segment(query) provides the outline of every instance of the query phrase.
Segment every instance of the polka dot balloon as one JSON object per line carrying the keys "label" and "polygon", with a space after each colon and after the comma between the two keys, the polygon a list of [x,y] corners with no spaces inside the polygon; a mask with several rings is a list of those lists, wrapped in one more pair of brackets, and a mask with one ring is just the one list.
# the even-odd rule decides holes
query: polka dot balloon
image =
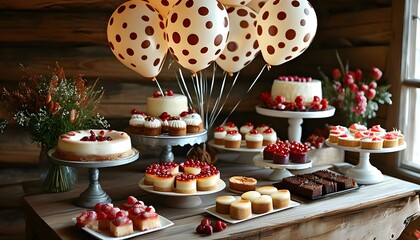
{"label": "polka dot balloon", "polygon": [[230,30],[226,46],[222,53],[216,61],[217,63],[222,69],[231,74],[240,70],[251,62],[259,52],[258,42],[256,36],[256,25],[257,13],[245,6],[232,6],[227,8],[230,24]]}
{"label": "polka dot balloon", "polygon": [[170,10],[171,10],[173,6],[178,0],[150,0],[149,3],[158,10],[159,13],[165,18],[166,18]]}
{"label": "polka dot balloon", "polygon": [[317,18],[314,9],[307,0],[268,0],[258,14],[257,21],[257,36],[262,56],[268,65],[276,66],[291,60],[303,53],[309,46],[316,33],[317,25]]}
{"label": "polka dot balloon", "polygon": [[256,12],[259,13],[261,9],[267,1],[268,0],[252,0],[246,5]]}
{"label": "polka dot balloon", "polygon": [[231,6],[243,6],[249,3],[252,0],[218,0],[224,5],[226,6],[224,7]]}
{"label": "polka dot balloon", "polygon": [[135,71],[144,77],[149,78],[154,78],[158,75],[160,71],[167,53],[167,45],[164,33],[165,26],[163,17],[159,14],[155,8],[146,1],[142,0],[133,0],[121,4],[114,12],[108,21],[107,32],[108,43],[112,51],[119,61],[129,68]]}
{"label": "polka dot balloon", "polygon": [[219,57],[226,45],[227,36],[229,32],[229,19],[225,8],[220,2],[213,0],[180,0],[170,11],[166,20],[166,39],[168,43],[169,51],[173,57],[180,65],[189,70],[195,75],[197,72],[206,68]]}

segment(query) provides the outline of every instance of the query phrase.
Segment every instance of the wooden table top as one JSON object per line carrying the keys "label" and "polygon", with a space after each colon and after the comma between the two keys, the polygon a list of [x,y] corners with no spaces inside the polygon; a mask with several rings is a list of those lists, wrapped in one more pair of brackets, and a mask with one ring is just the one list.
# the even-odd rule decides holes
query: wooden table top
{"label": "wooden table top", "polygon": [[[102,187],[110,196],[116,206],[124,202],[127,197],[131,195],[136,197],[147,205],[153,205],[159,214],[174,222],[173,226],[159,231],[139,236],[138,239],[190,239],[199,237],[195,232],[195,228],[203,218],[209,218],[215,220],[216,218],[205,212],[204,208],[214,205],[216,197],[223,195],[235,195],[227,189],[228,187],[228,178],[234,175],[252,176],[258,180],[258,185],[264,185],[274,183],[266,180],[271,170],[250,165],[221,162],[215,163],[221,174],[221,178],[227,183],[227,188],[217,193],[201,196],[203,203],[197,207],[185,209],[169,208],[162,202],[162,196],[143,191],[138,185],[139,180],[144,176],[144,169],[152,162],[148,160],[140,160],[124,166],[100,169],[99,181]],[[353,192],[336,196],[313,201],[308,200],[301,202],[300,206],[246,221],[236,224],[229,224],[227,229],[221,232],[213,233],[212,238],[243,238],[249,235],[302,223],[321,218],[325,218],[344,213],[353,213],[404,198],[415,197],[417,202],[420,191],[420,185],[414,184],[391,177],[385,176],[384,182],[372,185],[366,185]],[[24,197],[24,206],[27,222],[43,240],[43,236],[52,239],[94,239],[91,235],[75,227],[71,220],[86,209],[78,207],[73,204],[74,199],[88,186],[87,169],[79,169],[79,182],[73,191],[61,193],[41,194]],[[315,169],[307,169],[308,173]],[[417,215],[420,211],[417,206]]]}

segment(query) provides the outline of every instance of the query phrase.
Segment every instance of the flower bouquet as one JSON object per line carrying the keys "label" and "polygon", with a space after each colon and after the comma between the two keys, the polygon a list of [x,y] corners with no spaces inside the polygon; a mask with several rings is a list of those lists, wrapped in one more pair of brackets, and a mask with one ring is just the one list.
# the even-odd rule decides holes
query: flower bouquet
{"label": "flower bouquet", "polygon": [[[48,150],[54,148],[60,135],[67,132],[75,130],[94,128],[108,128],[109,124],[102,116],[94,112],[103,95],[104,89],[95,90],[97,80],[89,86],[81,74],[77,75],[72,78],[67,78],[62,67],[57,63],[55,67],[49,68],[49,72],[47,76],[38,75],[33,73],[28,69],[21,66],[24,75],[16,90],[10,91],[4,88],[2,96],[2,106],[7,112],[11,114],[11,118],[19,125],[28,129],[34,142],[40,144],[41,148],[40,161]],[[66,166],[51,164],[49,171],[43,182],[43,189],[50,192],[60,192],[70,190],[74,183],[76,174],[69,174]],[[7,120],[0,125],[5,127]]]}
{"label": "flower bouquet", "polygon": [[391,87],[388,85],[378,86],[378,82],[382,76],[382,71],[376,67],[372,67],[368,74],[364,73],[359,68],[353,71],[349,70],[349,64],[344,65],[341,60],[337,51],[336,53],[337,59],[340,67],[332,69],[332,80],[320,70],[321,77],[323,78],[323,95],[328,99],[330,103],[345,114],[346,124],[359,123],[367,126],[367,120],[376,117],[376,113],[379,108],[379,104],[392,104],[391,95],[387,90]]}

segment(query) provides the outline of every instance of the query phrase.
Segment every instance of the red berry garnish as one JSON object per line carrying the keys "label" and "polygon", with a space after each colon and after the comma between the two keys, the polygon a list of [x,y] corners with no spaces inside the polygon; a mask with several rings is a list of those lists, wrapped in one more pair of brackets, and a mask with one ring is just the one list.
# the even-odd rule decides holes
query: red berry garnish
{"label": "red berry garnish", "polygon": [[213,227],[210,225],[206,225],[205,228],[205,234],[207,235],[211,235],[213,232]]}
{"label": "red berry garnish", "polygon": [[206,218],[202,220],[201,223],[203,225],[211,225],[211,221],[208,219]]}
{"label": "red berry garnish", "polygon": [[139,111],[136,109],[132,109],[131,112],[131,114],[139,114]]}
{"label": "red berry garnish", "polygon": [[205,232],[205,225],[199,224],[196,228],[196,232],[200,234],[204,234]]}
{"label": "red berry garnish", "polygon": [[129,204],[133,204],[137,203],[138,200],[133,196],[129,196],[127,199],[127,203]]}
{"label": "red berry garnish", "polygon": [[219,232],[224,230],[227,226],[228,225],[224,222],[220,220],[216,220],[218,221],[215,221],[213,225],[213,229],[215,232]]}
{"label": "red berry garnish", "polygon": [[295,99],[295,103],[299,106],[299,105],[303,105],[304,101],[303,97],[299,95],[299,97],[298,95]]}
{"label": "red berry garnish", "polygon": [[166,93],[167,96],[173,96],[174,94],[172,90],[167,90]]}
{"label": "red berry garnish", "polygon": [[160,92],[159,91],[155,91],[154,93],[153,91],[153,97],[156,98],[161,97],[162,96]]}

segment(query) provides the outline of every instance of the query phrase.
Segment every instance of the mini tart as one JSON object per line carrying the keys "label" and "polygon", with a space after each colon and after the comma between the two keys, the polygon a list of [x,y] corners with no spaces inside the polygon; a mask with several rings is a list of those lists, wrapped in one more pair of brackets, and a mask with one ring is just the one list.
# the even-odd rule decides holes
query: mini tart
{"label": "mini tart", "polygon": [[329,131],[329,135],[328,140],[332,143],[337,143],[338,141],[338,137],[343,134],[345,134],[345,132],[337,129],[336,129]]}
{"label": "mini tart", "polygon": [[143,133],[143,135],[152,136],[157,136],[161,134],[161,122],[157,119],[154,117],[149,116],[145,118]]}
{"label": "mini tart", "polygon": [[341,146],[350,147],[358,147],[360,144],[360,139],[354,137],[348,134],[343,134],[338,137],[338,141],[337,144]]}
{"label": "mini tart", "polygon": [[250,122],[248,122],[246,123],[240,127],[239,131],[242,137],[242,139],[245,139],[245,135],[250,132],[250,131],[254,129],[254,124]]}
{"label": "mini tart", "polygon": [[170,121],[169,119],[169,126],[168,135],[171,136],[185,136],[187,133],[187,126],[185,122],[178,117],[172,117]]}
{"label": "mini tart", "polygon": [[230,206],[230,212],[229,214],[232,219],[240,220],[249,218],[252,214],[252,206],[250,201],[248,200],[243,199],[239,199],[234,201],[233,201]]}
{"label": "mini tart", "polygon": [[285,189],[281,189],[271,194],[271,196],[273,203],[273,207],[276,209],[287,207],[290,205],[291,200],[291,196],[289,190]]}
{"label": "mini tart", "polygon": [[388,148],[397,147],[398,145],[398,138],[395,134],[391,133],[386,133],[384,137],[383,136],[384,143],[383,141],[383,146],[384,148]]}
{"label": "mini tart", "polygon": [[216,212],[222,214],[229,214],[230,212],[230,206],[232,202],[237,200],[234,196],[228,195],[224,195],[226,196],[220,196],[216,198],[216,202],[215,209]]}
{"label": "mini tart", "polygon": [[255,178],[242,176],[233,176],[229,178],[229,188],[232,190],[242,192],[251,191],[255,190],[257,182],[257,181]]}
{"label": "mini tart", "polygon": [[373,132],[369,130],[364,130],[366,131],[358,131],[354,133],[354,138],[358,139],[371,138],[375,136],[375,132],[374,134]]}
{"label": "mini tart", "polygon": [[231,131],[238,131],[238,127],[232,122],[228,121],[230,122],[226,122],[223,126],[226,132]]}
{"label": "mini tart", "polygon": [[272,199],[270,195],[261,195],[259,198],[255,199],[252,202],[252,213],[257,214],[267,213],[268,212],[273,210],[273,203]]}
{"label": "mini tart", "polygon": [[261,124],[257,126],[256,129],[258,132],[262,134],[266,129],[271,128],[267,125],[265,124]]}
{"label": "mini tart", "polygon": [[196,193],[197,189],[197,180],[195,175],[190,174],[186,173],[183,173],[175,177],[175,192],[179,193],[183,193],[187,194]]}
{"label": "mini tart", "polygon": [[170,173],[175,176],[179,173],[179,164],[174,162],[165,162],[160,165],[164,168]]}
{"label": "mini tart", "polygon": [[401,132],[400,130],[393,130],[395,131],[391,131],[390,133],[395,135],[396,136],[397,136],[398,141],[398,145],[400,145],[404,144],[404,136]]}
{"label": "mini tart", "polygon": [[160,172],[165,172],[167,171],[166,168],[163,167],[158,164],[152,164],[148,166],[145,171],[144,182],[145,185],[153,185],[154,180],[157,173]]}
{"label": "mini tart", "polygon": [[235,130],[231,130],[233,131],[227,131],[227,133],[224,139],[224,144],[225,148],[240,148],[241,144],[241,135]]}
{"label": "mini tart", "polygon": [[256,129],[252,130],[245,135],[246,147],[252,149],[258,149],[262,147],[263,143],[263,135],[258,132]]}
{"label": "mini tart", "polygon": [[220,177],[220,172],[213,166],[212,168],[208,169],[202,169],[200,173],[200,174],[197,175],[197,190],[202,191],[209,191],[217,189],[219,183]]}
{"label": "mini tart", "polygon": [[368,130],[373,131],[376,136],[381,136],[385,135],[386,131],[387,130],[383,129],[380,125],[375,125],[373,126]]}
{"label": "mini tart", "polygon": [[215,129],[214,134],[214,143],[217,145],[224,145],[224,140],[227,133],[223,126],[219,126]]}
{"label": "mini tart", "polygon": [[360,145],[362,149],[366,149],[377,150],[382,149],[383,145],[383,139],[379,137],[375,137],[371,138],[367,138],[361,139],[360,144]]}
{"label": "mini tart", "polygon": [[153,184],[153,190],[158,191],[166,192],[170,192],[173,191],[174,187],[175,176],[167,172],[160,172],[162,173],[157,173],[155,176]]}
{"label": "mini tart", "polygon": [[77,218],[76,216],[76,226],[80,228],[85,227],[91,228],[92,229],[98,226],[97,213],[96,211],[90,210],[85,210],[87,211],[83,211]]}
{"label": "mini tart", "polygon": [[270,195],[275,192],[279,190],[276,187],[272,186],[260,186],[262,187],[257,187],[256,190],[258,192],[262,195]]}
{"label": "mini tart", "polygon": [[263,146],[265,146],[276,143],[277,139],[277,134],[273,128],[267,128],[262,132],[263,138]]}
{"label": "mini tart", "polygon": [[359,123],[354,123],[350,125],[348,129],[349,129],[350,133],[353,134],[359,131],[366,131],[367,129],[367,127],[363,125],[362,125]]}

